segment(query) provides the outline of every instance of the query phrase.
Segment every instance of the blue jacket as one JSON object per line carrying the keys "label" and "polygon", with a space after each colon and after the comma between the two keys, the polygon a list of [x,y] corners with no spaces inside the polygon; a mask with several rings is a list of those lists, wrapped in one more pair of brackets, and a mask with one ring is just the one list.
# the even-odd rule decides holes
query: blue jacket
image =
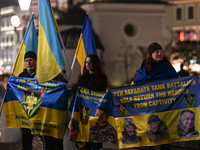
{"label": "blue jacket", "polygon": [[144,60],[140,68],[139,69],[135,78],[133,81],[134,83],[139,84],[143,81],[146,80],[154,81],[157,80],[167,79],[172,78],[179,77],[178,74],[171,64],[170,61],[168,66],[165,66],[162,61],[159,63],[154,72],[150,75],[147,74],[147,71],[145,65],[145,60]]}

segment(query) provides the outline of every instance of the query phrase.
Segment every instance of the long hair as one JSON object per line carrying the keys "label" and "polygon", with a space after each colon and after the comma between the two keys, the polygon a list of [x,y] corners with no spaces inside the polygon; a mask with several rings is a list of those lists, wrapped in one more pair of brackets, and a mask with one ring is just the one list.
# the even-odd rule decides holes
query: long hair
{"label": "long hair", "polygon": [[[152,72],[154,68],[153,69],[152,62],[153,64],[153,60],[152,56],[150,56],[146,58],[145,61],[145,65],[146,69],[150,72]],[[165,56],[163,56],[163,60],[162,61],[165,66],[168,66],[169,65],[169,61],[167,57]]]}
{"label": "long hair", "polygon": [[[100,75],[98,74],[104,73],[104,71],[101,63],[99,57],[95,54],[90,54],[85,58],[89,57],[91,59],[92,65],[92,69],[94,73],[95,74]],[[86,68],[86,59],[85,59],[83,72],[83,76],[85,74],[89,74],[89,72]]]}
{"label": "long hair", "polygon": [[88,56],[91,60],[92,66],[92,71],[95,73],[93,73],[96,80],[95,81],[97,86],[100,82],[101,83],[100,75],[101,76],[103,74],[107,77],[104,72],[102,65],[99,58],[96,54],[89,54],[86,58],[84,64],[83,74],[80,76],[79,77],[77,83],[78,84],[82,82],[82,81],[86,79],[89,74],[89,72],[86,68],[86,60]]}

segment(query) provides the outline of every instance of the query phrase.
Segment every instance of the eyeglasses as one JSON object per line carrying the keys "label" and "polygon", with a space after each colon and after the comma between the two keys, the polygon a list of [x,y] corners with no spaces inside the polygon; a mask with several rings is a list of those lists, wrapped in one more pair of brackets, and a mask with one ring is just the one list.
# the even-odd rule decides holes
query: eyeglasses
{"label": "eyeglasses", "polygon": [[163,54],[163,50],[157,50],[152,53],[158,54],[161,53],[159,54]]}

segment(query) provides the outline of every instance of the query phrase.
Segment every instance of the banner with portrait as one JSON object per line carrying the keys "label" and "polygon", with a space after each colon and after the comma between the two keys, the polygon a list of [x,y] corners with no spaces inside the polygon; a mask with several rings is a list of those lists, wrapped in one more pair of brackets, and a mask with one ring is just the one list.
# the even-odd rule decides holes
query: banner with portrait
{"label": "banner with portrait", "polygon": [[115,120],[113,114],[111,95],[111,93],[107,92],[94,91],[81,86],[78,86],[74,104],[73,107],[71,119],[69,126],[70,130],[69,135],[69,140],[79,142],[85,142],[102,143],[100,142],[108,143],[112,143],[116,144],[118,143],[117,134],[115,127]]}
{"label": "banner with portrait", "polygon": [[148,82],[138,85],[127,86],[118,88],[109,89],[112,94],[113,108],[118,138],[119,149],[132,147],[153,146],[182,141],[199,140],[200,125],[199,116],[199,103],[200,99],[199,95],[200,91],[199,86],[199,78],[192,76],[187,77],[175,78],[164,80]]}
{"label": "banner with portrait", "polygon": [[31,129],[32,134],[37,134],[51,136],[59,139],[63,139],[65,134],[66,122],[68,103],[68,92],[66,87],[67,83],[52,81],[47,82],[43,84],[38,84],[38,79],[17,77],[11,76],[8,83],[9,87],[4,96],[4,103],[6,122],[6,128],[27,128]]}

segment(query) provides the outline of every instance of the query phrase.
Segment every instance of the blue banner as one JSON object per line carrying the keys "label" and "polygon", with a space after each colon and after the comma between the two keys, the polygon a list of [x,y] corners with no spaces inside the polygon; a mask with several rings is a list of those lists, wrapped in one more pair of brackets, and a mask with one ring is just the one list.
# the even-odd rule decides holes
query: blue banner
{"label": "blue banner", "polygon": [[149,82],[142,84],[110,89],[109,89],[112,94],[113,107],[116,126],[118,136],[119,148],[125,148],[147,146],[153,146],[170,143],[184,141],[195,140],[199,140],[200,123],[199,118],[199,99],[200,101],[199,92],[200,94],[199,85],[199,78],[192,76],[187,76],[189,77],[174,78],[166,80],[155,81]]}
{"label": "blue banner", "polygon": [[113,114],[111,95],[111,93],[107,92],[94,91],[81,86],[79,86],[77,90],[77,91],[73,108],[71,120],[69,127],[70,127],[69,138],[71,141],[82,142],[89,142],[98,143],[102,142],[109,143],[113,143],[117,144],[118,143],[117,134],[115,127],[115,122]]}
{"label": "blue banner", "polygon": [[66,122],[68,103],[68,92],[66,88],[67,83],[52,81],[47,82],[43,84],[38,84],[38,79],[17,77],[11,76],[8,83],[9,87],[4,96],[4,104],[6,120],[6,124],[7,128],[16,128],[18,127],[31,129],[32,134],[37,134],[50,136],[61,139],[64,137]]}

